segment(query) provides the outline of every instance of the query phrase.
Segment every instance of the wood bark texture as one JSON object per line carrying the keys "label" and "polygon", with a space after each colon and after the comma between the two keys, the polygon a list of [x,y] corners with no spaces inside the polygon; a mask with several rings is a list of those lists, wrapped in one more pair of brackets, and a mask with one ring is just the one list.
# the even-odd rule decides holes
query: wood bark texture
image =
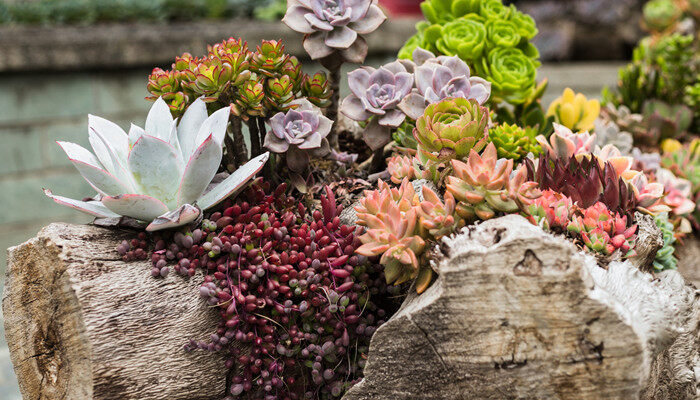
{"label": "wood bark texture", "polygon": [[611,262],[606,269],[599,266],[594,258],[581,252],[569,241],[544,232],[521,217],[513,215],[485,222],[444,241],[436,252],[443,255],[434,265],[440,276],[423,295],[408,298],[397,313],[375,333],[371,343],[364,380],[350,390],[343,400],[514,399],[699,399],[700,357],[699,296],[675,270],[651,275],[629,262]]}
{"label": "wood bark texture", "polygon": [[222,359],[217,354],[200,352],[186,353],[182,347],[190,338],[205,339],[216,329],[217,318],[198,297],[198,278],[187,280],[173,274],[164,279],[150,277],[150,261],[123,263],[115,249],[121,240],[131,238],[135,234],[85,225],[51,224],[40,231],[36,237],[8,251],[8,264],[3,301],[6,337],[23,398],[28,400],[145,399],[219,400],[225,396],[226,375]]}
{"label": "wood bark texture", "polygon": [[700,289],[700,237],[694,236],[684,238],[682,244],[677,246],[675,253],[679,260],[678,265],[678,270],[686,280],[694,284],[696,288]]}

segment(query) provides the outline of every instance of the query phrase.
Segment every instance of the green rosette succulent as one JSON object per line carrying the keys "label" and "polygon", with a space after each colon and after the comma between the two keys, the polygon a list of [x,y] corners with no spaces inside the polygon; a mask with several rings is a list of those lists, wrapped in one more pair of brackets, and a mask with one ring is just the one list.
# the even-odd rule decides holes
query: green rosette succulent
{"label": "green rosette succulent", "polygon": [[450,56],[459,56],[463,61],[472,62],[480,58],[485,48],[487,33],[487,29],[484,24],[482,18],[475,14],[470,14],[462,18],[449,22],[442,27],[442,35],[435,43],[435,47],[440,53]]}
{"label": "green rosette succulent", "polygon": [[501,124],[494,127],[489,130],[489,140],[496,146],[498,157],[503,158],[511,159],[515,161],[519,161],[531,153],[536,156],[541,152],[541,147],[535,138],[538,134],[538,130],[534,128],[528,127],[522,128],[514,124]]}
{"label": "green rosette succulent", "polygon": [[647,28],[653,31],[664,31],[673,25],[683,15],[683,11],[676,1],[672,0],[651,0],[644,5],[643,10],[643,22],[646,27]]}
{"label": "green rosette succulent", "polygon": [[440,102],[429,105],[426,109],[424,115],[417,120],[414,132],[414,137],[417,143],[418,157],[424,162],[430,161],[441,162],[446,162],[452,159],[465,159],[471,150],[480,151],[484,148],[488,140],[488,130],[489,110],[485,107],[480,106],[475,99],[449,98]]}
{"label": "green rosette succulent", "polygon": [[484,16],[487,20],[498,19],[506,19],[509,15],[511,9],[503,4],[501,0],[481,0],[480,9],[480,15]]}
{"label": "green rosette succulent", "polygon": [[511,5],[510,21],[515,25],[519,35],[523,38],[529,40],[533,39],[537,35],[538,31],[535,21],[532,17],[526,14],[519,11],[515,8],[515,5]]}
{"label": "green rosette succulent", "polygon": [[479,13],[482,0],[426,0],[421,3],[420,6],[423,13],[427,20],[432,24],[436,24],[445,23],[470,13]]}
{"label": "green rosette succulent", "polygon": [[413,135],[413,131],[415,128],[415,122],[414,122],[407,118],[397,129],[392,135],[392,137],[397,144],[401,147],[411,149],[417,149],[417,142]]}
{"label": "green rosette succulent", "polygon": [[486,30],[489,43],[492,47],[505,47],[503,48],[515,47],[520,43],[521,37],[516,25],[512,21],[504,20],[489,20],[486,24]]}
{"label": "green rosette succulent", "polygon": [[657,252],[653,264],[655,271],[660,271],[672,269],[677,269],[677,260],[674,254],[675,250],[674,245],[676,241],[674,234],[674,225],[668,220],[668,213],[661,213],[653,217],[656,225],[661,231],[664,244],[662,248]]}
{"label": "green rosette succulent", "polygon": [[481,64],[477,70],[478,75],[486,79],[492,83],[492,98],[494,101],[503,100],[512,104],[521,104],[527,102],[536,85],[536,81],[537,69],[540,65],[539,61],[534,60],[526,55],[524,52],[517,48],[499,48],[501,47],[490,50],[488,57],[483,59]]}

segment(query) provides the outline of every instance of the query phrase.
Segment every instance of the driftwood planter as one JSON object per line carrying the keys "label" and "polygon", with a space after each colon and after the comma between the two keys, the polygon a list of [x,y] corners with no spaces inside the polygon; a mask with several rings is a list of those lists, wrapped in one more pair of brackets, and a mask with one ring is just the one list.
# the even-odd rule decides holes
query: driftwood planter
{"label": "driftwood planter", "polygon": [[[422,296],[409,296],[399,312],[374,334],[364,378],[343,399],[507,399],[511,398],[608,399],[695,399],[699,394],[700,362],[700,301],[694,288],[686,284],[678,272],[671,271],[651,276],[630,263],[612,263],[607,270],[598,266],[593,258],[582,254],[568,241],[546,234],[519,217],[509,216],[481,224],[446,241],[437,252],[441,255],[434,265],[441,275]],[[227,381],[221,360],[209,353],[184,353],[181,346],[190,338],[205,338],[213,329],[217,320],[195,294],[198,279],[185,280],[174,275],[162,280],[150,278],[148,262],[123,263],[113,249],[127,235],[98,227],[52,224],[26,243],[10,249],[3,307],[7,340],[23,396],[27,399],[222,399]]]}

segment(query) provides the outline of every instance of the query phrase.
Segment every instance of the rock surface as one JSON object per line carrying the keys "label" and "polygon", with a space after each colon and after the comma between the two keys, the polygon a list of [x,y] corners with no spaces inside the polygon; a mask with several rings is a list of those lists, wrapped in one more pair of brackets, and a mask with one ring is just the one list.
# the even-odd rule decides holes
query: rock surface
{"label": "rock surface", "polygon": [[697,378],[700,374],[700,333],[698,320],[700,301],[694,289],[686,285],[677,271],[669,271],[652,276],[628,262],[612,262],[607,269],[600,268],[593,257],[580,253],[571,242],[545,233],[519,216],[509,216],[483,223],[444,241],[441,247],[443,258],[436,263],[440,276],[425,293],[407,300],[397,314],[378,330],[372,340],[364,380],[350,390],[343,400],[503,399],[530,398],[565,399],[696,399],[700,393]]}

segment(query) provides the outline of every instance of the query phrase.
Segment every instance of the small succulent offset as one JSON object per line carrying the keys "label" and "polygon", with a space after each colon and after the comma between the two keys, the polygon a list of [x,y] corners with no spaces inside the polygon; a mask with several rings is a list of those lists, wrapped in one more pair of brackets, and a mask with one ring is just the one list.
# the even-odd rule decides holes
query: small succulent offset
{"label": "small succulent offset", "polygon": [[363,62],[367,52],[367,42],[359,35],[373,33],[384,21],[387,17],[376,4],[376,0],[288,0],[288,6],[287,11],[282,21],[292,29],[305,35],[303,43],[305,49],[312,59],[320,59],[331,55],[339,51],[346,61],[357,63]]}
{"label": "small succulent offset", "polygon": [[341,106],[341,112],[353,120],[363,122],[373,119],[363,132],[364,141],[374,150],[381,148],[391,141],[391,131],[401,125],[406,120],[406,115],[398,107],[399,103],[410,93],[414,85],[413,66],[405,62],[395,61],[375,69],[367,66],[354,70],[348,74],[348,83],[352,93],[345,98]]}
{"label": "small succulent offset", "polygon": [[655,259],[653,263],[654,269],[658,271],[673,269],[677,269],[677,259],[674,255],[675,250],[674,245],[676,241],[673,223],[669,221],[669,217],[667,213],[662,213],[654,216],[654,222],[661,231],[664,244],[662,248],[657,251]]}
{"label": "small succulent offset", "polygon": [[414,136],[418,144],[418,158],[424,163],[428,161],[445,163],[453,159],[466,159],[472,149],[478,152],[486,146],[488,139],[488,129],[489,113],[488,109],[479,105],[478,101],[473,99],[457,98],[449,98],[438,103],[432,104],[427,107],[424,114],[417,121]]}
{"label": "small succulent offset", "polygon": [[334,122],[322,114],[321,110],[316,107],[306,100],[302,99],[294,101],[294,108],[285,113],[281,112],[274,115],[268,122],[271,128],[264,140],[264,147],[275,153],[286,153],[287,166],[294,172],[301,172],[305,170],[309,163],[311,155],[318,157],[324,156],[330,152],[330,148],[326,138],[331,129]]}
{"label": "small succulent offset", "polygon": [[537,136],[536,139],[540,144],[543,151],[548,153],[555,158],[568,158],[574,156],[578,157],[593,153],[596,135],[585,132],[574,133],[568,127],[554,123],[554,132],[548,139],[542,135]]}
{"label": "small succulent offset", "polygon": [[128,135],[116,124],[96,116],[89,116],[89,138],[94,154],[79,145],[68,142],[58,142],[80,173],[100,195],[100,200],[80,201],[53,195],[48,189],[44,192],[56,202],[102,218],[115,218],[123,216],[150,223],[146,229],[152,231],[184,225],[194,221],[200,216],[201,212],[217,204],[239,189],[261,169],[267,160],[267,152],[248,162],[212,189],[207,189],[218,169],[222,158],[222,146],[230,113],[230,108],[222,109],[208,116],[205,103],[199,98],[186,111],[179,123],[171,117],[170,107],[160,97],[153,105],[146,119],[145,129],[132,125]]}
{"label": "small succulent offset", "polygon": [[554,116],[554,121],[574,131],[589,131],[594,128],[594,124],[600,113],[600,102],[596,99],[589,100],[581,93],[575,93],[571,88],[566,88],[561,96],[553,101],[550,105],[547,112],[547,116]]}
{"label": "small succulent offset", "polygon": [[482,106],[488,99],[491,93],[491,84],[483,78],[470,76],[470,70],[466,63],[455,56],[453,57],[441,56],[437,57],[432,53],[421,48],[416,48],[411,57],[416,64],[414,74],[416,87],[402,100],[398,107],[410,118],[416,120],[424,113],[427,106],[448,98],[457,98],[474,99]]}
{"label": "small succulent offset", "polygon": [[537,157],[541,151],[541,145],[536,141],[537,130],[530,127],[523,128],[516,125],[504,123],[497,125],[489,130],[489,140],[496,146],[499,157],[506,158],[518,161],[524,158],[530,153]]}

